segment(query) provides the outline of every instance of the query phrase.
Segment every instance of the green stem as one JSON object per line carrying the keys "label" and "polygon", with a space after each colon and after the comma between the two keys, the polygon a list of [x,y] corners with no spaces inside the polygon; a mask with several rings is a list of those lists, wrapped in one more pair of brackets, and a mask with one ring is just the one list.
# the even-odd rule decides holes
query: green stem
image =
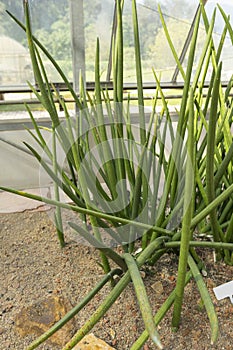
{"label": "green stem", "polygon": [[[231,250],[233,251],[233,243],[216,242],[206,241],[190,241],[189,244],[190,247],[194,247],[209,248],[217,249],[218,248],[224,249]],[[181,244],[181,242],[179,241],[170,241],[163,244],[166,246],[164,247],[168,249],[173,248],[180,248]]]}
{"label": "green stem", "polygon": [[[154,321],[156,326],[159,324],[168,311],[172,305],[175,299],[175,290],[173,290],[169,296],[157,312],[154,317]],[[132,346],[130,349],[131,350],[140,350],[148,339],[149,337],[147,330],[145,330]],[[190,280],[192,276],[192,273],[190,272],[189,271],[186,275],[185,285],[186,284],[190,281]]]}
{"label": "green stem", "polygon": [[[57,234],[60,244],[61,247],[63,248],[65,245],[63,229],[63,224],[62,220],[61,209],[60,207],[56,207],[54,216],[55,220]],[[55,175],[57,176],[58,172],[57,161],[56,139],[56,132],[54,126],[52,128],[52,143],[53,163],[53,167]],[[60,201],[59,187],[56,181],[53,182],[54,186],[55,200],[58,201]]]}
{"label": "green stem", "polygon": [[140,45],[139,30],[138,23],[137,8],[136,1],[134,0],[132,2],[132,15],[133,19],[134,37],[135,58],[136,66],[137,85],[138,97],[139,112],[140,122],[140,139],[141,145],[144,145],[146,141],[146,131],[145,122],[144,103],[143,90],[142,71],[141,60]]}
{"label": "green stem", "polygon": [[[126,287],[131,280],[130,275],[128,270],[125,274],[113,289],[108,295],[99,307],[91,316],[87,322],[83,325],[69,342],[64,346],[62,350],[69,350],[73,348],[94,326],[104,315]],[[158,248],[164,242],[164,238],[159,238],[152,242],[139,256],[136,261],[139,269],[144,263],[150,257],[154,250]]]}
{"label": "green stem", "polygon": [[193,213],[193,200],[194,178],[193,170],[194,162],[194,153],[193,149],[194,139],[194,114],[193,91],[192,87],[190,91],[189,114],[187,155],[187,158],[185,180],[185,184],[184,205],[183,209],[184,215],[182,223],[182,227],[181,240],[179,261],[178,270],[177,282],[176,287],[176,296],[174,306],[173,316],[172,321],[172,325],[174,328],[178,328],[180,321],[183,298],[185,283],[185,279],[187,267],[187,263],[189,248],[189,244],[191,237],[191,221]]}
{"label": "green stem", "polygon": [[128,253],[123,255],[128,268],[134,287],[137,298],[146,330],[147,330],[150,337],[154,343],[158,346],[158,348],[162,349],[163,347],[160,341],[158,332],[157,332],[153,318],[152,311],[146,291],[144,283],[141,277],[140,272],[136,263],[133,257]]}
{"label": "green stem", "polygon": [[[153,226],[132,220],[107,214],[102,212],[97,211],[81,207],[77,205],[72,205],[56,201],[48,198],[33,194],[1,186],[0,185],[0,190],[19,195],[23,197],[35,200],[54,206],[59,206],[62,208],[68,209],[82,214],[95,216],[95,217],[104,219],[110,222],[114,222],[124,224],[129,224],[147,230],[151,232],[156,232],[165,235],[172,236],[174,233],[171,231],[157,226]],[[204,209],[191,220],[191,228],[193,228],[206,217],[207,217],[212,210],[219,205],[229,197],[233,192],[233,184],[232,184]]]}
{"label": "green stem", "polygon": [[202,300],[204,304],[210,321],[211,331],[211,343],[212,345],[217,342],[219,328],[218,327],[218,321],[214,306],[211,299],[210,295],[204,282],[201,274],[196,264],[190,254],[188,258],[188,263],[191,270],[194,278],[196,282],[201,295]]}
{"label": "green stem", "polygon": [[46,89],[40,69],[40,66],[37,59],[36,52],[36,48],[35,50],[31,29],[31,24],[29,10],[29,6],[28,1],[24,0],[24,8],[26,23],[26,30],[28,45],[29,50],[32,64],[36,82],[38,85],[40,89],[41,93],[41,97],[44,105],[48,111],[54,123],[55,127],[59,125],[59,119],[57,114],[49,98],[48,92]]}
{"label": "green stem", "polygon": [[119,254],[114,251],[113,249],[109,248],[101,241],[96,238],[90,233],[76,224],[71,222],[69,222],[69,225],[79,234],[86,240],[95,248],[99,250],[114,261],[115,263],[125,271],[127,270],[127,267],[124,261]]}
{"label": "green stem", "polygon": [[[82,109],[82,104],[76,94],[71,84],[62,70],[54,59],[46,49],[40,42],[41,41],[37,40],[32,34],[32,38],[33,40],[36,44],[42,51],[52,64],[55,68],[68,88],[68,89],[71,93],[79,109]],[[8,11],[6,9],[6,11],[11,18],[26,32],[26,27],[12,14]]]}
{"label": "green stem", "polygon": [[[102,212],[81,207],[77,205],[73,205],[64,203],[51,199],[37,195],[32,194],[22,191],[20,191],[0,186],[0,190],[7,191],[7,192],[16,194],[21,196],[27,198],[40,201],[47,204],[54,206],[58,206],[62,208],[67,209],[83,214],[93,216],[107,220],[111,222],[134,225],[135,226],[147,230],[153,231],[159,233],[163,235],[173,235],[173,232],[170,231],[157,226],[153,226],[136,221],[108,214]],[[233,184],[230,188],[233,193]]]}
{"label": "green stem", "polygon": [[[216,134],[216,128],[218,112],[218,103],[219,97],[220,83],[221,71],[222,65],[220,64],[217,70],[216,76],[214,81],[210,111],[209,123],[207,137],[207,148],[206,171],[206,188],[208,200],[208,204],[214,200],[215,196],[214,173],[215,144]],[[216,209],[213,209],[210,213],[210,219],[213,233],[214,241],[220,241],[219,226],[217,219]]]}
{"label": "green stem", "polygon": [[199,213],[192,219],[191,223],[191,227],[193,228],[206,217],[210,214],[210,212],[223,202],[225,200],[229,198],[229,197],[233,192],[233,184],[232,184],[224,191],[210,203]]}

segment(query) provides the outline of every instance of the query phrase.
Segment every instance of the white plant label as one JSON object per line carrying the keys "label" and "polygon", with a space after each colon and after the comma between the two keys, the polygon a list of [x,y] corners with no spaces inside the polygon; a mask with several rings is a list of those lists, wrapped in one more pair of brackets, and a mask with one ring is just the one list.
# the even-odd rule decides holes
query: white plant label
{"label": "white plant label", "polygon": [[213,290],[217,299],[220,300],[225,298],[228,297],[230,298],[232,305],[233,303],[233,281],[231,281],[226,283],[225,283],[217,287],[213,288]]}

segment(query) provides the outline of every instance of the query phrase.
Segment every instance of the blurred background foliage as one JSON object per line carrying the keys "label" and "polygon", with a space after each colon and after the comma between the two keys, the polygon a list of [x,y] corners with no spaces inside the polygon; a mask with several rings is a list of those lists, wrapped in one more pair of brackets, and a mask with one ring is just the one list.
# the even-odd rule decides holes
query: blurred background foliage
{"label": "blurred background foliage", "polygon": [[[71,48],[71,43],[69,13],[69,0],[49,0],[51,1],[43,0],[38,1],[30,0],[32,22],[34,34],[61,65],[67,75],[72,79]],[[86,58],[87,80],[93,80],[94,68],[94,44],[98,35],[101,45],[101,55],[102,69],[104,72],[102,79],[105,80],[109,56],[110,44],[115,2],[112,0],[84,0],[84,13]],[[169,49],[168,46],[164,46],[164,37],[162,33],[162,27],[157,9],[157,5],[158,1],[146,0],[144,1],[138,1],[138,7],[140,31],[141,49],[144,72],[148,80],[153,79],[151,71],[152,66],[163,69],[174,65],[174,61],[170,55],[165,61],[164,56]],[[162,2],[161,8],[167,16],[168,22],[168,27],[172,32],[176,46],[181,48],[184,42],[195,12],[198,2],[194,1],[181,0],[175,1],[167,0]],[[23,22],[23,9],[21,0],[0,0],[0,35],[6,35],[22,44],[26,47],[25,35],[23,31],[17,28],[14,22],[3,12],[7,9]],[[133,45],[133,34],[131,8],[131,1],[125,1],[123,19],[125,55],[125,65],[126,75],[129,81],[134,80],[132,63],[134,54]]]}

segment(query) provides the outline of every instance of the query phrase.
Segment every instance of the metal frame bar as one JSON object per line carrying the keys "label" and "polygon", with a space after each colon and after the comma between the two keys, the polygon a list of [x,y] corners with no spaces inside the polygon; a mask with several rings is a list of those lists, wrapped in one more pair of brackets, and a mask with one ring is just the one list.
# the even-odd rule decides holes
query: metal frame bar
{"label": "metal frame bar", "polygon": [[[0,85],[0,94],[17,93],[32,93],[32,90],[27,86],[1,87]],[[181,89],[185,86],[183,82],[161,82],[160,85],[163,89]],[[135,83],[124,83],[124,90],[137,90],[137,84]],[[157,85],[156,83],[152,82],[145,82],[144,84],[144,88],[145,90],[156,89]],[[54,84],[57,90],[60,92],[68,91],[67,86],[63,83],[56,83],[58,84]],[[108,81],[102,81],[101,83],[101,87],[103,88],[107,88],[110,90],[114,89],[113,88],[113,83]],[[90,81],[92,82],[86,82],[86,89],[89,91],[94,91],[95,87],[95,82]],[[228,81],[223,81],[222,84],[223,87],[227,87]],[[206,83],[205,82],[204,87],[208,87],[209,85],[210,84]],[[38,87],[35,86],[35,90],[36,88],[39,92]]]}

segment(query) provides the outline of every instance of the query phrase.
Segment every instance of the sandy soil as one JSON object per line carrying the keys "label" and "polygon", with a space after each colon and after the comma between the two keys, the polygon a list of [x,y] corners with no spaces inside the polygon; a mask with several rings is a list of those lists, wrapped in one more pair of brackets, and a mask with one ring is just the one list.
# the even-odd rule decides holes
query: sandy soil
{"label": "sandy soil", "polygon": [[[62,251],[59,246],[54,228],[47,212],[27,211],[22,213],[6,214],[0,214],[0,264],[1,268],[0,281],[0,350],[22,350],[33,340],[33,336],[20,337],[15,329],[15,318],[21,309],[40,299],[52,294],[61,295],[67,297],[72,305],[76,305],[97,282],[102,277],[102,270],[96,262],[99,258],[98,253],[92,249],[81,245],[69,238],[67,245]],[[220,333],[217,345],[210,346],[210,328],[205,310],[201,307],[200,298],[195,282],[191,281],[185,291],[185,297],[182,315],[182,322],[179,330],[176,334],[171,331],[171,321],[172,309],[158,326],[162,342],[167,350],[196,349],[200,350],[217,349],[224,349],[229,350],[233,348],[233,307],[229,298],[219,301],[215,299],[212,288],[233,279],[233,268],[221,263],[214,264],[212,251],[206,251],[203,255],[208,274],[205,280],[213,299],[219,319]],[[129,285],[122,295],[99,323],[93,329],[94,334],[104,340],[118,350],[128,350],[143,330],[143,325],[132,285]],[[177,258],[175,254],[164,256],[159,265],[152,268],[145,278],[145,282],[149,297],[155,312],[175,286],[177,266]],[[75,319],[75,324],[78,329],[95,309],[111,287],[106,286],[85,308]],[[59,347],[53,346],[46,342],[37,349],[60,350]],[[143,349],[145,350],[156,349],[149,340]],[[160,289],[159,294],[154,287],[159,282]]]}

